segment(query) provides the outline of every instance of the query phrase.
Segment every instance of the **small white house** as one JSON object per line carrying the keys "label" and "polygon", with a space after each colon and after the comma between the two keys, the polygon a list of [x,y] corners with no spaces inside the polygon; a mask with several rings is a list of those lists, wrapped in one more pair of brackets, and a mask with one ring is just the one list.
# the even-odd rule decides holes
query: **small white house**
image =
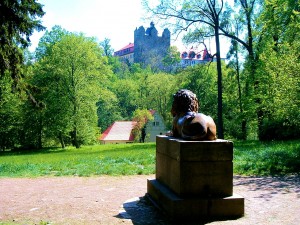
{"label": "small white house", "polygon": [[[99,141],[103,144],[107,144],[128,143],[133,143],[134,141],[134,137],[132,131],[137,122],[133,121],[115,121],[111,126],[107,128],[99,138]],[[153,110],[149,110],[153,117],[153,120],[147,122],[146,125],[145,134],[146,132],[145,142],[155,142],[156,140],[156,136],[161,134],[165,134],[166,132],[166,127],[162,117],[159,115],[157,111]]]}
{"label": "small white house", "polygon": [[166,132],[166,127],[164,121],[162,117],[157,111],[153,110],[149,110],[152,115],[154,119],[152,121],[148,121],[146,125],[146,142],[155,142],[156,140],[156,136],[161,134],[165,134]]}

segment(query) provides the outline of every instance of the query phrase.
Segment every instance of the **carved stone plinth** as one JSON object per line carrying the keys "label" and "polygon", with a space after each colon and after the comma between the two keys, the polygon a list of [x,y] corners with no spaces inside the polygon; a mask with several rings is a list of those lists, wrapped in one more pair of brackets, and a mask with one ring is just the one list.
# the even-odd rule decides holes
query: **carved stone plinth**
{"label": "carved stone plinth", "polygon": [[233,143],[225,140],[207,141],[187,141],[161,135],[156,138],[156,179],[147,181],[147,195],[173,219],[198,219],[196,218],[210,219],[222,217],[239,217],[244,215],[244,198],[233,193],[233,166],[232,162],[233,156]]}

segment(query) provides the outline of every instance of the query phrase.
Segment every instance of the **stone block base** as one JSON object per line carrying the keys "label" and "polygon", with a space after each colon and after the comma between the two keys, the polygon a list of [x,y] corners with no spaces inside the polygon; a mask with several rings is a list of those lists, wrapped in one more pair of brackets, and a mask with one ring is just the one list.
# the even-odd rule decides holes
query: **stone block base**
{"label": "stone block base", "polygon": [[234,194],[228,197],[218,198],[220,197],[184,198],[180,197],[175,193],[167,187],[155,179],[151,180],[147,180],[147,189],[148,197],[160,208],[169,216],[171,220],[193,220],[197,219],[202,220],[208,220],[236,218],[240,217],[244,215],[244,198],[236,194]]}
{"label": "stone block base", "polygon": [[189,141],[161,135],[157,136],[156,145],[156,179],[161,183],[165,185],[182,198],[199,198],[209,196],[218,197],[231,196],[233,193],[233,143],[226,140],[204,141]]}

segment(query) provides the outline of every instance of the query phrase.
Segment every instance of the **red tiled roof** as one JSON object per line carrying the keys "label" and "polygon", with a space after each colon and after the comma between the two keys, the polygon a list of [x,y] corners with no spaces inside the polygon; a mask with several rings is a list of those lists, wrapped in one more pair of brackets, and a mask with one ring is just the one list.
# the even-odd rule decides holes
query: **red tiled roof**
{"label": "red tiled roof", "polygon": [[135,121],[115,121],[111,126],[106,129],[99,139],[105,141],[105,140],[114,141],[133,141],[134,139],[134,138],[131,131],[136,123]]}
{"label": "red tiled roof", "polygon": [[153,117],[153,115],[154,115],[156,111],[151,109],[149,111]]}
{"label": "red tiled roof", "polygon": [[117,51],[119,51],[133,47],[134,47],[134,43],[129,43],[129,44],[119,50]]}

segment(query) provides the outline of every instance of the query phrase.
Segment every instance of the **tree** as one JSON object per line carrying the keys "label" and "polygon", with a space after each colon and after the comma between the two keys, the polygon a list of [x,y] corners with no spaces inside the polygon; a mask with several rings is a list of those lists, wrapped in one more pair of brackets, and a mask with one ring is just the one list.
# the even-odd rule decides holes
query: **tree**
{"label": "tree", "polygon": [[164,59],[163,58],[163,63],[165,67],[166,67],[164,71],[169,72],[176,72],[177,68],[176,68],[179,63],[181,59],[180,57],[180,53],[177,47],[175,46],[171,46],[168,51],[168,53]]}
{"label": "tree", "polygon": [[138,89],[138,85],[136,81],[128,78],[128,79],[117,80],[117,81],[112,84],[112,89],[116,96],[117,96],[119,103],[120,111],[122,118],[127,119],[131,119],[135,110],[139,108],[139,102]]}
{"label": "tree", "polygon": [[135,141],[144,142],[146,133],[145,132],[146,127],[145,127],[147,122],[150,121],[152,121],[154,119],[149,110],[145,109],[138,109],[134,111],[133,116],[133,121],[137,122],[132,131],[135,138]]}
{"label": "tree", "polygon": [[159,113],[167,124],[171,124],[171,120],[172,120],[170,111],[172,102],[172,95],[178,91],[177,86],[176,79],[173,75],[161,72],[156,74],[149,74],[145,80],[140,80],[141,84],[146,84],[145,87],[140,86],[144,89],[145,95],[142,99],[141,107],[149,109],[153,109],[159,112]]}
{"label": "tree", "polygon": [[20,136],[23,126],[23,120],[24,116],[22,111],[22,107],[24,103],[24,98],[28,97],[32,103],[38,104],[32,95],[27,83],[23,79],[26,75],[26,68],[24,65],[25,61],[29,58],[26,49],[30,44],[30,37],[35,30],[40,31],[44,29],[39,18],[45,14],[42,9],[42,5],[33,0],[34,1],[19,1],[15,0],[7,1],[0,0],[0,7],[0,82],[0,134],[0,149],[13,148],[19,145],[21,140]]}
{"label": "tree", "polygon": [[[255,50],[261,47],[260,39],[261,41],[261,33],[259,33],[259,28],[255,26],[255,22],[260,12],[261,0],[235,0],[235,7],[239,9],[239,23],[245,27],[246,33],[244,40],[240,36],[239,38],[239,33],[234,33],[231,29],[225,28],[221,29],[223,35],[228,37],[242,45],[246,49],[247,53],[245,65],[245,74],[247,74],[245,81],[245,95],[248,101],[246,104],[246,111],[251,111],[252,105],[251,101],[253,94],[255,100],[254,102],[257,106],[253,107],[256,113],[258,130],[258,133],[260,133],[261,127],[261,122],[264,115],[261,105],[261,101],[259,97],[255,95],[259,86],[257,74],[257,68],[259,57],[259,53]],[[247,116],[244,116],[244,119],[242,123],[242,126],[245,132],[247,124]],[[237,28],[235,22],[234,22],[232,27]],[[254,30],[256,30],[256,35],[254,35]],[[243,30],[242,26],[240,30]]]}
{"label": "tree", "polygon": [[[29,46],[30,42],[30,36],[35,30],[40,31],[44,29],[44,28],[41,24],[41,21],[36,18],[42,17],[44,13],[42,9],[42,5],[34,0],[32,1],[21,1],[15,0],[5,1],[1,0],[0,5],[0,13],[1,17],[0,22],[0,79],[4,79],[4,76],[10,75],[13,81],[12,88],[13,86],[13,90],[17,90],[21,91],[23,87],[20,84],[20,80],[22,76],[22,72],[21,67],[24,59],[22,50]],[[1,98],[1,89],[0,91],[0,100]],[[7,70],[10,73],[6,73]]]}
{"label": "tree", "polygon": [[1,98],[0,103],[0,150],[11,149],[17,147],[20,143],[19,135],[22,130],[23,118],[22,107],[23,103],[22,99],[17,96],[11,92],[12,79],[8,76],[4,76],[0,81]]}
{"label": "tree", "polygon": [[119,101],[115,93],[114,93],[110,90],[102,88],[99,93],[100,95],[99,101],[97,103],[98,126],[99,128],[100,126],[101,131],[105,131],[114,121],[123,119],[121,115],[121,111],[119,105]]}
{"label": "tree", "polygon": [[58,25],[56,25],[52,27],[50,31],[46,30],[45,34],[42,36],[35,51],[35,56],[36,60],[40,60],[41,58],[51,54],[52,49],[54,44],[55,44],[61,40],[65,35],[70,34],[70,32],[69,32]]}
{"label": "tree", "polygon": [[96,103],[100,97],[100,91],[101,87],[107,88],[108,77],[111,72],[107,65],[106,58],[102,57],[102,52],[99,46],[94,39],[85,37],[81,34],[70,33],[62,36],[60,40],[52,45],[51,49],[38,63],[35,71],[35,75],[32,79],[32,84],[38,86],[42,91],[41,98],[45,103],[46,107],[44,123],[56,137],[60,137],[61,143],[63,143],[61,138],[65,137],[70,134],[71,143],[77,148],[82,144],[86,144],[96,140],[97,133],[97,122]]}
{"label": "tree", "polygon": [[151,12],[160,19],[165,21],[170,20],[173,22],[173,27],[175,23],[175,31],[180,32],[184,30],[193,29],[188,35],[193,36],[193,39],[199,39],[204,36],[206,37],[213,36],[215,37],[216,51],[215,55],[217,60],[218,84],[218,116],[217,125],[218,134],[219,138],[224,138],[223,129],[223,115],[222,110],[223,106],[222,99],[222,72],[221,67],[219,29],[220,31],[220,18],[223,8],[224,4],[223,0],[217,1],[213,0],[197,1],[177,1],[175,2],[170,0],[164,1],[160,1],[160,3],[157,7],[153,8],[149,8],[148,0],[144,0],[144,6]]}
{"label": "tree", "polygon": [[[241,120],[241,135],[239,135],[240,139],[246,140],[247,138],[247,126],[246,128],[247,123],[244,107],[242,91],[242,85],[241,76],[242,68],[241,70],[242,64],[240,59],[241,53],[240,46],[236,40],[232,39],[231,41],[231,45],[228,53],[227,54],[227,59],[229,59],[230,60],[227,66],[229,68],[233,68],[233,77],[236,77],[237,86],[238,100],[239,109]],[[241,26],[240,20],[241,20],[239,16],[237,16],[234,20],[234,28],[235,36],[239,37],[239,33],[241,30]]]}
{"label": "tree", "polygon": [[100,42],[100,47],[102,48],[104,57],[107,57],[108,61],[108,63],[111,67],[114,75],[114,78],[119,78],[123,79],[128,77],[130,73],[130,63],[122,61],[121,61],[119,57],[117,57],[113,56],[114,51],[110,44],[110,39],[106,38],[104,40]]}
{"label": "tree", "polygon": [[[236,41],[246,49],[248,54],[246,58],[245,68],[247,69],[249,79],[246,80],[245,94],[249,100],[256,91],[259,86],[259,83],[256,76],[256,72],[258,60],[258,55],[255,51],[255,47],[259,48],[261,38],[258,27],[257,30],[259,35],[254,35],[255,20],[260,13],[262,1],[258,0],[235,0],[235,8],[240,9],[239,13],[244,20],[239,20],[245,28],[245,33],[242,37],[236,36],[234,32],[232,32],[231,15],[233,10],[229,10],[229,7],[224,8],[224,1],[222,0],[217,1],[213,0],[197,1],[177,1],[175,2],[170,0],[164,1],[160,1],[160,4],[156,7],[150,7],[147,0],[143,0],[147,9],[163,21],[168,21],[167,23],[174,27],[174,31],[177,33],[184,31],[189,31],[187,40],[196,42],[197,40],[201,42],[208,37],[214,36],[216,43],[216,57],[219,52],[219,36],[224,36]],[[218,128],[222,129],[222,102],[222,82],[221,69],[220,67],[221,63],[217,63],[218,79]],[[257,117],[258,129],[259,131],[261,127],[261,120],[263,117],[264,112],[260,106],[261,100],[256,96],[255,101],[256,105],[255,109]],[[218,134],[222,132],[218,130]]]}
{"label": "tree", "polygon": [[201,65],[196,65],[192,67],[188,67],[178,74],[176,76],[178,84],[181,87],[190,90],[196,94],[199,101],[199,110],[205,114],[210,114],[213,118],[217,118],[217,108],[215,107],[217,104],[217,90],[215,87],[217,84],[217,74],[213,66],[209,67],[199,64]]}
{"label": "tree", "polygon": [[264,116],[261,121],[262,126],[259,133],[259,138],[263,140],[278,139],[298,139],[300,131],[299,116],[299,106],[300,102],[299,89],[299,77],[298,75],[300,66],[299,55],[300,41],[299,43],[300,23],[300,3],[297,1],[272,0],[265,2],[262,13],[259,18],[258,22],[261,26],[261,31],[264,35],[262,36],[260,48],[258,49],[259,55],[259,63],[257,67],[259,81],[260,85],[256,92],[261,100],[261,107],[264,112]]}
{"label": "tree", "polygon": [[108,57],[112,57],[113,55],[114,50],[112,48],[110,44],[110,39],[106,38],[101,42],[100,41],[100,45],[103,50],[103,55]]}

